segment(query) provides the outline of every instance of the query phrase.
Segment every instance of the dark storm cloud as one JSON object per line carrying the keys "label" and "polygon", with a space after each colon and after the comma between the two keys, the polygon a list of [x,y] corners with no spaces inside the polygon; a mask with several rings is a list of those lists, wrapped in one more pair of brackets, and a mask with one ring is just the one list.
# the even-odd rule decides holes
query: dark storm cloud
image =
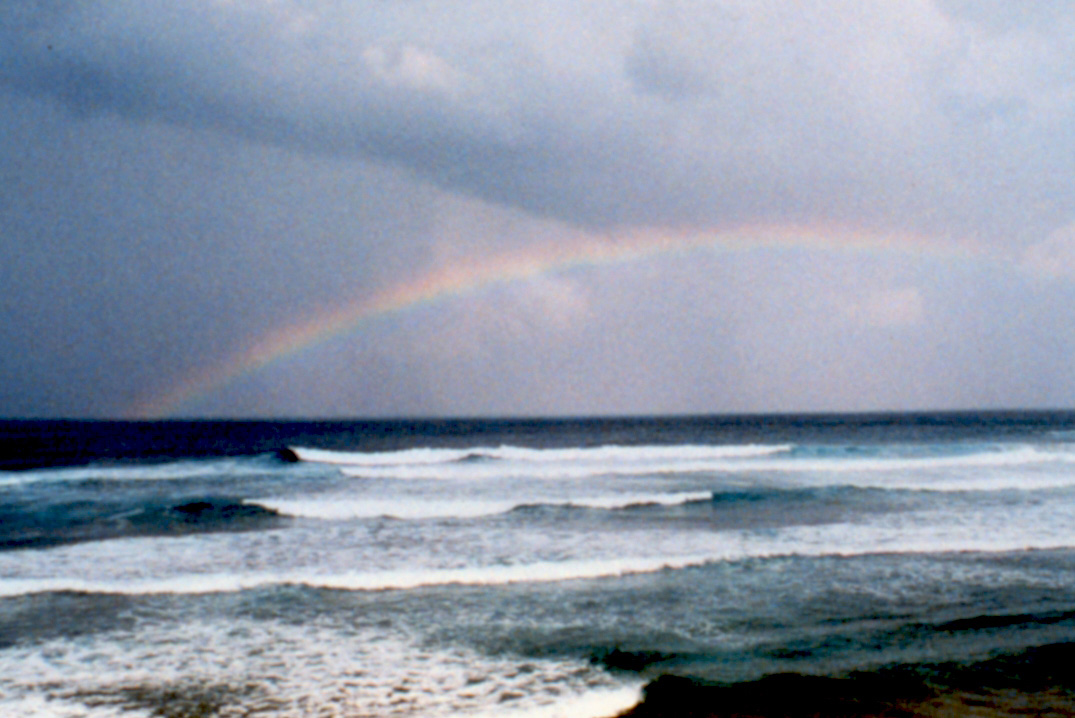
{"label": "dark storm cloud", "polygon": [[[718,3],[683,0],[655,3],[545,3],[539,9],[517,2],[348,4],[333,2],[84,2],[4,6],[3,79],[11,88],[59,98],[76,112],[106,112],[224,130],[265,142],[397,163],[445,187],[547,216],[588,224],[693,224],[778,216],[800,219],[826,214],[850,221],[915,222],[930,230],[982,231],[988,214],[1008,233],[1028,222],[1058,222],[1061,208],[1031,219],[1018,209],[1024,202],[1052,203],[1068,177],[1060,166],[1072,157],[1070,93],[1072,53],[1066,51],[1073,13],[1054,6],[1046,22],[1034,19],[1042,10],[987,12],[967,3]],[[978,17],[1013,16],[985,27]],[[1007,214],[996,221],[997,201]]]}
{"label": "dark storm cloud", "polygon": [[[574,112],[585,100],[565,84],[544,111],[520,106],[524,97],[551,79],[529,70],[513,48],[471,60],[518,67],[509,77],[495,78],[496,88],[463,88],[463,75],[431,50],[415,47],[399,29],[389,27],[387,39],[362,16],[344,18],[345,26],[335,25],[340,8],[321,2],[307,18],[300,3],[72,3],[57,4],[37,13],[22,8],[7,10],[3,80],[20,91],[57,97],[77,113],[111,112],[142,120],[151,119],[224,130],[259,140],[330,154],[354,155],[400,163],[442,184],[539,211],[593,213],[596,209],[580,205],[587,193],[552,189],[552,176],[566,165],[593,167],[609,160],[602,137],[581,138],[566,131],[568,119],[555,114]],[[375,27],[386,8],[366,8]],[[419,32],[428,32],[430,19],[418,23]],[[501,86],[518,81],[525,85],[517,88]],[[492,97],[477,96],[491,89]]]}

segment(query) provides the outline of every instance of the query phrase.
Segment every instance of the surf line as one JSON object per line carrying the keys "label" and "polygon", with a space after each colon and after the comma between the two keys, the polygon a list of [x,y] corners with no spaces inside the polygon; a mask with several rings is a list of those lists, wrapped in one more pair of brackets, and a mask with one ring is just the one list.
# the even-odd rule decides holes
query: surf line
{"label": "surf line", "polygon": [[559,244],[488,257],[475,262],[434,269],[375,295],[325,311],[270,332],[224,359],[197,370],[166,390],[141,399],[127,411],[130,418],[158,418],[178,414],[185,407],[240,378],[337,337],[356,331],[369,321],[534,278],[583,268],[632,263],[663,255],[708,250],[736,253],[763,251],[807,250],[848,253],[925,255],[941,259],[975,259],[975,253],[966,246],[950,241],[929,240],[919,235],[856,230],[847,228],[788,225],[747,225],[718,231],[638,231],[610,238],[593,235]]}

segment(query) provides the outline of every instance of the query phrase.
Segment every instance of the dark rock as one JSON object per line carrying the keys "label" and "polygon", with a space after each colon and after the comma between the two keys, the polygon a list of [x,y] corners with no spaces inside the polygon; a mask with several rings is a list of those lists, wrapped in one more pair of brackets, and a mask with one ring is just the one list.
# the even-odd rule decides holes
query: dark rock
{"label": "dark rock", "polygon": [[652,665],[669,659],[672,656],[656,651],[627,651],[615,648],[610,651],[594,655],[591,660],[612,669],[635,672],[639,672]]}
{"label": "dark rock", "polygon": [[278,460],[285,463],[297,463],[301,462],[301,459],[295,451],[288,447],[284,447],[275,450],[273,453],[274,457]]}

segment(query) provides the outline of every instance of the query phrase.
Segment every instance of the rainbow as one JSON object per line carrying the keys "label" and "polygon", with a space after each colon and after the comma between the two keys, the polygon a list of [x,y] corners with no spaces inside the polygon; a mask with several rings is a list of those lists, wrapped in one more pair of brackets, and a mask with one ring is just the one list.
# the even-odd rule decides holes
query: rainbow
{"label": "rainbow", "polygon": [[337,337],[353,332],[372,320],[537,277],[586,267],[630,263],[661,255],[693,252],[703,249],[730,252],[803,248],[818,251],[923,254],[946,258],[973,258],[973,252],[964,245],[949,241],[937,241],[910,234],[865,232],[842,228],[816,228],[796,226],[753,226],[710,232],[638,231],[613,237],[582,235],[552,246],[491,256],[465,264],[454,264],[430,271],[385,291],[283,327],[260,338],[225,359],[192,374],[165,391],[145,397],[128,411],[131,418],[155,418],[174,415],[190,404],[240,378]]}

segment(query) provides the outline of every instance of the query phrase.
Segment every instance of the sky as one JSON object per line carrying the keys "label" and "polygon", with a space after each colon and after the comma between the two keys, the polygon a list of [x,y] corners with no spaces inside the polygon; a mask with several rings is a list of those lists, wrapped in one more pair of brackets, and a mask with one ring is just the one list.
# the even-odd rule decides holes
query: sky
{"label": "sky", "polygon": [[512,416],[1075,408],[1075,5],[1062,1],[952,0],[527,0],[43,0],[0,3],[0,416],[35,418]]}

